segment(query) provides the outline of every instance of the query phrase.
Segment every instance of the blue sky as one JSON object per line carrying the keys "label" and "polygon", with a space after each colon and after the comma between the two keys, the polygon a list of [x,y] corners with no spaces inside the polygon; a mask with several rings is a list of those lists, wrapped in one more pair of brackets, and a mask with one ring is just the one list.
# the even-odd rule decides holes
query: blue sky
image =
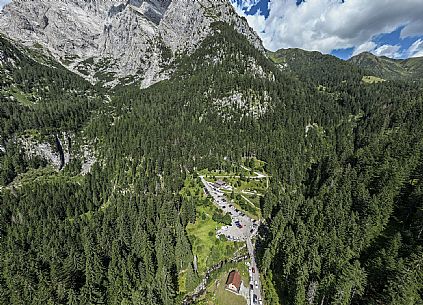
{"label": "blue sky", "polygon": [[[423,56],[423,0],[230,0],[239,14],[246,17],[251,27],[253,27],[262,39],[265,47],[271,50],[295,47],[334,55],[344,59],[365,51],[371,52],[376,55],[394,58],[403,58]],[[7,3],[11,0],[0,0],[0,10]]]}
{"label": "blue sky", "polygon": [[394,58],[403,58],[423,56],[423,0],[263,0],[230,0],[239,14],[245,16],[251,25],[261,37],[266,48],[273,50],[284,48],[296,47],[308,50],[314,50],[340,57],[345,59],[364,51],[368,51],[380,56],[386,56]]}

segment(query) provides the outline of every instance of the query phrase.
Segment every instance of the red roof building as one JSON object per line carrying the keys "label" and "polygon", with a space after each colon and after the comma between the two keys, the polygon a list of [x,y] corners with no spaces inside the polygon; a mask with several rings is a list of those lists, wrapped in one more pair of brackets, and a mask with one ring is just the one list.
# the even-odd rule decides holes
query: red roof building
{"label": "red roof building", "polygon": [[241,278],[240,273],[237,271],[234,270],[230,272],[228,278],[226,282],[226,289],[231,291],[235,293],[239,293],[242,281]]}

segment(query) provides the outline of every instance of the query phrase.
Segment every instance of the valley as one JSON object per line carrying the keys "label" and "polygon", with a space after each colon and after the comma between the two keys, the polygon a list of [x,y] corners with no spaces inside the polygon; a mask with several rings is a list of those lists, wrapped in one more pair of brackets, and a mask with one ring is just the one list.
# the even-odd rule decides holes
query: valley
{"label": "valley", "polygon": [[297,49],[265,50],[259,37],[227,0],[41,1],[13,1],[0,12],[0,304],[99,305],[262,305],[421,305],[422,297],[423,107],[423,96],[419,58],[400,61],[367,55],[347,61],[329,55]]}
{"label": "valley", "polygon": [[[228,260],[236,259],[241,254],[246,252],[248,259],[242,260],[240,264],[248,264],[247,278],[245,278],[241,285],[242,294],[245,299],[244,304],[252,305],[257,304],[263,304],[262,297],[260,275],[255,256],[255,249],[254,242],[257,237],[258,229],[261,224],[259,216],[255,215],[255,219],[251,218],[247,215],[248,211],[240,207],[246,204],[235,203],[243,200],[250,204],[255,209],[257,209],[254,204],[244,197],[239,197],[230,199],[229,194],[241,194],[247,181],[253,180],[254,182],[258,182],[256,188],[250,186],[249,193],[255,196],[265,196],[257,191],[265,191],[261,186],[268,184],[269,177],[265,174],[256,171],[243,165],[239,165],[240,172],[224,173],[226,172],[202,170],[197,173],[199,179],[203,186],[203,192],[199,192],[198,187],[191,188],[191,193],[200,194],[199,200],[205,195],[210,198],[209,204],[221,210],[223,214],[218,218],[214,211],[213,220],[220,219],[225,225],[222,224],[210,226],[209,233],[205,234],[203,232],[208,226],[204,223],[195,230],[188,228],[188,232],[193,235],[193,244],[196,245],[197,241],[203,239],[203,245],[208,244],[207,239],[213,240],[216,238],[243,245],[233,254],[226,257],[224,265],[228,265]],[[207,289],[212,283],[204,281],[196,288],[194,293],[197,299],[201,300],[203,299],[216,298],[215,294]],[[201,248],[197,247],[193,254],[197,256],[199,275],[204,273],[200,270],[204,270],[203,264],[205,257],[202,253],[205,249],[201,246],[202,251],[197,251]],[[230,292],[226,292],[226,297],[221,300],[222,304],[230,304],[225,299],[230,298]],[[253,164],[262,164],[262,162],[253,158],[245,161],[251,160]],[[202,210],[197,207],[197,212],[201,210],[200,215],[204,215],[210,208]],[[207,266],[213,268],[211,264],[216,263],[208,260],[206,262]],[[228,184],[220,180],[215,180],[221,178],[230,181]],[[213,273],[221,274],[226,279],[220,270]],[[210,214],[206,216],[199,216],[202,218],[210,217]],[[223,286],[224,284],[221,280],[218,285]],[[205,177],[199,173],[207,173]],[[193,182],[185,182],[190,186]],[[231,192],[225,196],[225,192]],[[203,295],[198,292],[202,291]]]}

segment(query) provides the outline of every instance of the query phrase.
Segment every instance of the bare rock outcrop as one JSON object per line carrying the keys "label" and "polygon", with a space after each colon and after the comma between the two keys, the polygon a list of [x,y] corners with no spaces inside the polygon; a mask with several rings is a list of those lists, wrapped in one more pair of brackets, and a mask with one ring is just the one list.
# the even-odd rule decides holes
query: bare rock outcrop
{"label": "bare rock outcrop", "polygon": [[112,85],[119,81],[128,82],[139,80],[146,87],[170,76],[172,63],[178,54],[189,54],[194,51],[201,41],[210,34],[212,22],[222,21],[233,25],[239,32],[243,34],[258,48],[263,49],[260,39],[250,27],[245,19],[240,18],[227,0],[31,0],[14,0],[0,12],[0,31],[12,38],[30,46],[43,47],[64,65],[93,82],[101,82]]}

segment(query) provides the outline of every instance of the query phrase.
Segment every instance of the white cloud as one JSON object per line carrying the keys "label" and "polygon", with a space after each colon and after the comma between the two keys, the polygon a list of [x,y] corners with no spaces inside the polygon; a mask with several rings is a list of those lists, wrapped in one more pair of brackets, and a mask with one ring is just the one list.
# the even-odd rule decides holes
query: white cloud
{"label": "white cloud", "polygon": [[[266,24],[266,20],[261,11],[259,11],[255,14],[253,15],[249,15],[245,14],[245,11],[249,11],[259,0],[248,0],[238,5],[233,2],[236,11],[239,15],[244,16],[247,20],[250,26],[258,33],[262,33],[265,29]],[[234,1],[236,0],[232,0],[230,1]]]}
{"label": "white cloud", "polygon": [[353,53],[352,56],[358,55],[359,54],[365,52],[373,51],[377,46],[377,44],[371,41],[370,41],[362,44],[355,48]]}
{"label": "white cloud", "polygon": [[[260,11],[249,19],[252,27],[256,29],[268,49],[273,50],[283,48],[296,47],[308,50],[317,50],[327,54],[334,49],[350,48],[369,47],[373,37],[379,34],[391,32],[404,25],[401,35],[405,37],[423,34],[423,9],[422,0],[344,0],[308,0],[297,7],[295,0],[270,0],[269,7],[269,17],[265,20]],[[234,6],[238,6],[238,11],[242,13],[242,7],[249,7],[256,0],[242,0],[237,2],[233,0]]]}
{"label": "white cloud", "polygon": [[260,0],[231,0],[232,2],[233,3],[244,10],[247,11],[251,10],[252,7],[256,5],[257,5]]}
{"label": "white cloud", "polygon": [[372,53],[378,56],[384,56],[392,58],[399,58],[403,55],[399,52],[401,48],[401,46],[399,45],[391,45],[385,44],[387,45],[383,45],[372,51]]}
{"label": "white cloud", "polygon": [[409,57],[423,57],[423,39],[418,39],[413,43],[407,51]]}
{"label": "white cloud", "polygon": [[0,0],[0,12],[2,10],[3,6],[4,6],[10,2],[12,1],[10,0]]}

